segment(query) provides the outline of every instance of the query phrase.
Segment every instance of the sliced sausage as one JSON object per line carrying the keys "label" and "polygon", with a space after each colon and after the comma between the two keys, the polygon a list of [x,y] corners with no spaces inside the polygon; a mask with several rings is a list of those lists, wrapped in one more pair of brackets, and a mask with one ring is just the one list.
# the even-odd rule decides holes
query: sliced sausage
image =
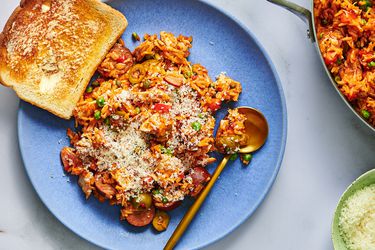
{"label": "sliced sausage", "polygon": [[126,73],[132,66],[134,62],[133,57],[130,50],[129,49],[125,47],[123,43],[116,43],[107,55],[103,62],[102,62],[98,68],[98,72],[103,76],[107,78],[118,78]]}
{"label": "sliced sausage", "polygon": [[173,202],[164,203],[160,202],[154,202],[154,204],[156,207],[157,208],[164,211],[169,211],[174,209],[181,205],[181,201],[177,201]]}
{"label": "sliced sausage", "polygon": [[155,215],[155,207],[152,206],[151,208],[144,210],[135,210],[131,213],[126,216],[126,221],[127,219],[128,223],[134,226],[139,227],[145,226],[151,223]]}
{"label": "sliced sausage", "polygon": [[195,167],[194,169],[193,167],[192,173],[189,175],[191,176],[193,180],[193,184],[202,184],[208,182],[211,176],[210,174],[205,168],[201,167]]}
{"label": "sliced sausage", "polygon": [[72,170],[74,168],[79,168],[82,166],[82,162],[81,161],[76,154],[74,149],[69,147],[64,147],[61,151],[60,155],[65,171],[70,172],[72,172],[72,174],[81,174],[79,173],[73,173]]}
{"label": "sliced sausage", "polygon": [[205,168],[201,167],[195,167],[190,175],[193,181],[193,183],[195,186],[194,190],[189,194],[193,197],[195,197],[203,190],[205,183],[206,183],[210,180],[211,176],[210,174]]}
{"label": "sliced sausage", "polygon": [[87,200],[90,196],[94,188],[92,185],[94,182],[94,177],[92,173],[90,172],[84,172],[79,176],[78,183],[81,187],[85,194]]}
{"label": "sliced sausage", "polygon": [[164,80],[168,83],[176,87],[181,87],[183,85],[184,79],[181,75],[181,77],[170,75],[165,77],[164,76]]}
{"label": "sliced sausage", "polygon": [[112,199],[112,198],[116,193],[116,189],[112,186],[110,184],[106,183],[103,177],[101,176],[97,176],[95,180],[95,186],[99,192],[103,195],[108,199]]}

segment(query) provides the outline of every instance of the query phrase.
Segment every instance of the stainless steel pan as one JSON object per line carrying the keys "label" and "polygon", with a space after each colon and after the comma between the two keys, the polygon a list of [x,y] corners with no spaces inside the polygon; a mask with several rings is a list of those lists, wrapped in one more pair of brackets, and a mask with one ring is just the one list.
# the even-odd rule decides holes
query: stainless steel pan
{"label": "stainless steel pan", "polygon": [[295,14],[299,17],[306,23],[307,23],[309,27],[308,32],[308,36],[313,44],[314,43],[317,50],[319,54],[322,64],[331,83],[333,85],[343,101],[356,116],[360,120],[371,130],[375,133],[375,128],[366,120],[359,114],[358,114],[349,102],[341,92],[337,86],[335,81],[325,63],[322,55],[318,45],[316,42],[316,33],[314,15],[314,0],[311,1],[311,11],[294,3],[284,0],[266,0],[269,2],[273,3],[282,7],[290,11]]}

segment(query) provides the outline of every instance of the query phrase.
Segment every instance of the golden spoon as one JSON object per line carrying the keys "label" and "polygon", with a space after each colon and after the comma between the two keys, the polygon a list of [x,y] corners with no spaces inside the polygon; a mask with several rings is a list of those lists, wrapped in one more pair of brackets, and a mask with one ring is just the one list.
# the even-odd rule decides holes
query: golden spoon
{"label": "golden spoon", "polygon": [[[247,107],[239,107],[238,112],[246,116],[247,119],[245,123],[246,134],[248,137],[247,144],[239,150],[239,153],[249,153],[253,152],[257,150],[263,146],[268,136],[268,124],[266,119],[263,114],[259,111],[253,108]],[[163,250],[172,250],[185,231],[196,214],[215,183],[232,155],[226,155],[216,169],[206,186],[179,224],[172,235]]]}

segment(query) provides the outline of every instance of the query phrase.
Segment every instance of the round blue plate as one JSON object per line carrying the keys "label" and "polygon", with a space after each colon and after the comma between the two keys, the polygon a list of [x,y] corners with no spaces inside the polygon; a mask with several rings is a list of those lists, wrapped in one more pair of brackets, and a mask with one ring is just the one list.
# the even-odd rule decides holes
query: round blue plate
{"label": "round blue plate", "polygon": [[[153,34],[162,31],[169,31],[175,34],[192,35],[194,39],[190,59],[193,63],[198,62],[207,67],[212,78],[223,71],[243,84],[243,92],[238,103],[231,106],[250,106],[261,110],[268,120],[270,128],[269,138],[264,147],[256,153],[250,166],[244,168],[239,161],[232,162],[223,173],[203,206],[175,249],[195,249],[204,247],[225,236],[247,219],[261,203],[271,186],[276,176],[282,160],[286,139],[287,116],[284,96],[278,77],[268,56],[252,34],[243,26],[231,17],[207,3],[196,1],[170,0],[114,0],[109,4],[127,15],[129,25],[123,37],[129,49],[133,49],[139,44],[132,41],[131,33],[136,32],[142,36],[146,33]],[[75,233],[99,246],[110,249],[162,249],[165,244],[192,201],[186,200],[183,206],[170,213],[171,221],[167,231],[157,234],[151,227],[135,228],[119,220],[119,208],[98,202],[95,198],[85,199],[75,177],[65,176],[59,157],[61,148],[70,144],[66,136],[66,129],[73,126],[73,121],[65,121],[27,103],[21,102],[18,118],[19,143],[25,167],[33,186],[43,202],[58,219]],[[226,114],[225,107],[216,117],[220,119]],[[212,172],[216,165],[214,164],[208,168]]]}

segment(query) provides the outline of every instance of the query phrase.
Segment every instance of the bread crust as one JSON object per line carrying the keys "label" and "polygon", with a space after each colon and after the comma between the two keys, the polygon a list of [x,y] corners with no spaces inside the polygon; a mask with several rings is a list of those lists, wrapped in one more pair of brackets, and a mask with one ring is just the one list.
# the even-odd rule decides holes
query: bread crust
{"label": "bread crust", "polygon": [[[84,92],[97,67],[127,27],[127,20],[122,14],[109,6],[96,0],[22,0],[20,6],[16,8],[8,20],[0,36],[0,83],[5,86],[13,88],[20,98],[34,105],[44,109],[64,119],[70,119],[76,104]],[[40,34],[27,33],[25,38],[16,37],[18,31],[31,30]],[[32,19],[33,15],[38,15],[38,19],[44,19],[38,27]],[[56,30],[60,31],[63,27],[63,32],[58,33],[54,30],[55,26],[50,23],[57,23]],[[50,13],[56,14],[56,18],[49,18]],[[69,23],[66,16],[72,17]],[[45,28],[45,22],[49,25]]]}
{"label": "bread crust", "polygon": [[[18,14],[22,11],[22,8],[18,6],[13,12],[7,21],[3,29],[3,30],[0,34],[0,68],[3,61],[4,63],[6,59],[6,47],[7,33],[8,35],[10,28],[11,30],[12,23],[14,23],[17,18]],[[1,84],[7,87],[11,87],[11,85],[6,84],[6,82],[2,80],[2,77],[0,73],[0,84]],[[26,0],[22,0],[22,1],[20,4],[25,1],[28,1]]]}

